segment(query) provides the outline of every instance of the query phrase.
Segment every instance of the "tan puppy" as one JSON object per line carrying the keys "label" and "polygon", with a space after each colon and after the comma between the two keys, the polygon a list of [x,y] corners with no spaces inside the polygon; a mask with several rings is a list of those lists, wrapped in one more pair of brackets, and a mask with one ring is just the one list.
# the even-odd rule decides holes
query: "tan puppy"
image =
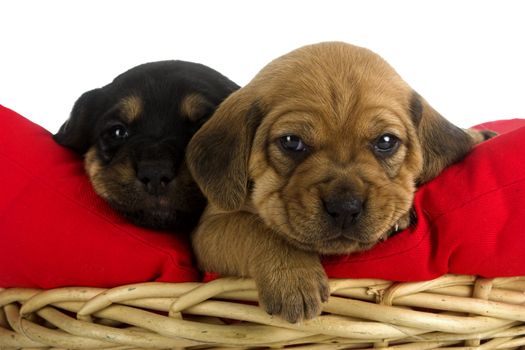
{"label": "tan puppy", "polygon": [[304,47],[278,58],[266,66],[248,85],[234,93],[223,102],[212,117],[195,135],[189,144],[187,156],[190,170],[210,202],[193,237],[194,249],[201,268],[225,275],[252,276],[257,284],[260,301],[268,313],[280,315],[291,323],[320,314],[321,304],[330,296],[327,279],[318,254],[344,254],[369,248],[396,228],[402,229],[410,225],[410,212],[416,185],[434,177],[445,167],[463,157],[474,145],[492,134],[463,130],[449,123],[407,85],[383,59],[369,50],[343,43],[328,42]]}

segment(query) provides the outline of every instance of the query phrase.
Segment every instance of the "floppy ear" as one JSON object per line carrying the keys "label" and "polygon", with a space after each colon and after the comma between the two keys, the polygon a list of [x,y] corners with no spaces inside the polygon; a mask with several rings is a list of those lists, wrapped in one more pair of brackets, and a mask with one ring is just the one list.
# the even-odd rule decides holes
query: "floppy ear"
{"label": "floppy ear", "polygon": [[418,180],[420,184],[428,181],[435,177],[447,166],[459,160],[469,152],[475,143],[482,141],[477,139],[479,133],[471,130],[468,131],[458,127],[451,123],[443,117],[435,110],[418,94],[414,91],[411,103],[410,110],[416,130],[423,154],[423,168]]}
{"label": "floppy ear", "polygon": [[186,152],[188,166],[195,180],[209,201],[218,207],[229,211],[239,209],[245,202],[248,189],[248,165],[252,144],[256,130],[262,118],[262,112],[257,101],[246,88],[235,92],[226,99],[218,108],[212,116],[192,138]]}
{"label": "floppy ear", "polygon": [[75,103],[68,120],[62,125],[57,133],[53,137],[56,142],[63,146],[68,147],[80,154],[84,154],[88,149],[91,144],[94,126],[104,107],[103,95],[101,89],[94,89],[83,94]]}

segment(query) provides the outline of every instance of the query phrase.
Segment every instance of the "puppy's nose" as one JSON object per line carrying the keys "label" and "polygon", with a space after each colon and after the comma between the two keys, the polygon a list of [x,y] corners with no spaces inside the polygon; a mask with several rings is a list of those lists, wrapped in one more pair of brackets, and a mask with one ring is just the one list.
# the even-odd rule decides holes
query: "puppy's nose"
{"label": "puppy's nose", "polygon": [[335,226],[344,230],[354,224],[361,213],[363,208],[363,201],[351,195],[337,195],[323,199],[324,209]]}
{"label": "puppy's nose", "polygon": [[174,179],[175,175],[172,165],[168,162],[152,161],[148,161],[146,162],[141,162],[137,168],[137,177],[143,184],[147,192],[153,195],[160,195],[166,192],[168,185]]}

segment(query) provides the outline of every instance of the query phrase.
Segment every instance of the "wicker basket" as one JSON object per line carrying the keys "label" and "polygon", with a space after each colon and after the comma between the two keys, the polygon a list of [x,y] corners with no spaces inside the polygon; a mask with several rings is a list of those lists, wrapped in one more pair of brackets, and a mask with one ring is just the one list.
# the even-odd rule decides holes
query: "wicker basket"
{"label": "wicker basket", "polygon": [[123,286],[111,289],[74,287],[45,290],[12,288],[0,291],[0,349],[166,349],[275,348],[292,347],[296,349],[366,349],[371,348],[394,349],[518,349],[525,345],[525,277],[486,279],[463,275],[447,275],[434,280],[414,283],[400,283],[371,279],[352,279],[330,280],[331,298],[324,305],[323,316],[300,324],[290,324],[276,317],[269,316],[256,305],[257,295],[254,282],[248,279],[226,278],[207,283],[146,283]]}

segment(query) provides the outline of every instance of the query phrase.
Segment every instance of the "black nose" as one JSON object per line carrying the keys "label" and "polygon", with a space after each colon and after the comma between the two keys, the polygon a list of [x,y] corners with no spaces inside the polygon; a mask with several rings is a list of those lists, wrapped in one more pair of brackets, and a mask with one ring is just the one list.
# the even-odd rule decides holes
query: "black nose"
{"label": "black nose", "polygon": [[329,217],[334,225],[342,229],[346,229],[356,222],[363,209],[363,201],[351,195],[339,194],[323,199],[324,208]]}
{"label": "black nose", "polygon": [[160,195],[165,193],[169,184],[171,183],[175,176],[172,163],[171,162],[159,161],[142,161],[137,166],[137,177],[143,184],[147,192],[153,195]]}

